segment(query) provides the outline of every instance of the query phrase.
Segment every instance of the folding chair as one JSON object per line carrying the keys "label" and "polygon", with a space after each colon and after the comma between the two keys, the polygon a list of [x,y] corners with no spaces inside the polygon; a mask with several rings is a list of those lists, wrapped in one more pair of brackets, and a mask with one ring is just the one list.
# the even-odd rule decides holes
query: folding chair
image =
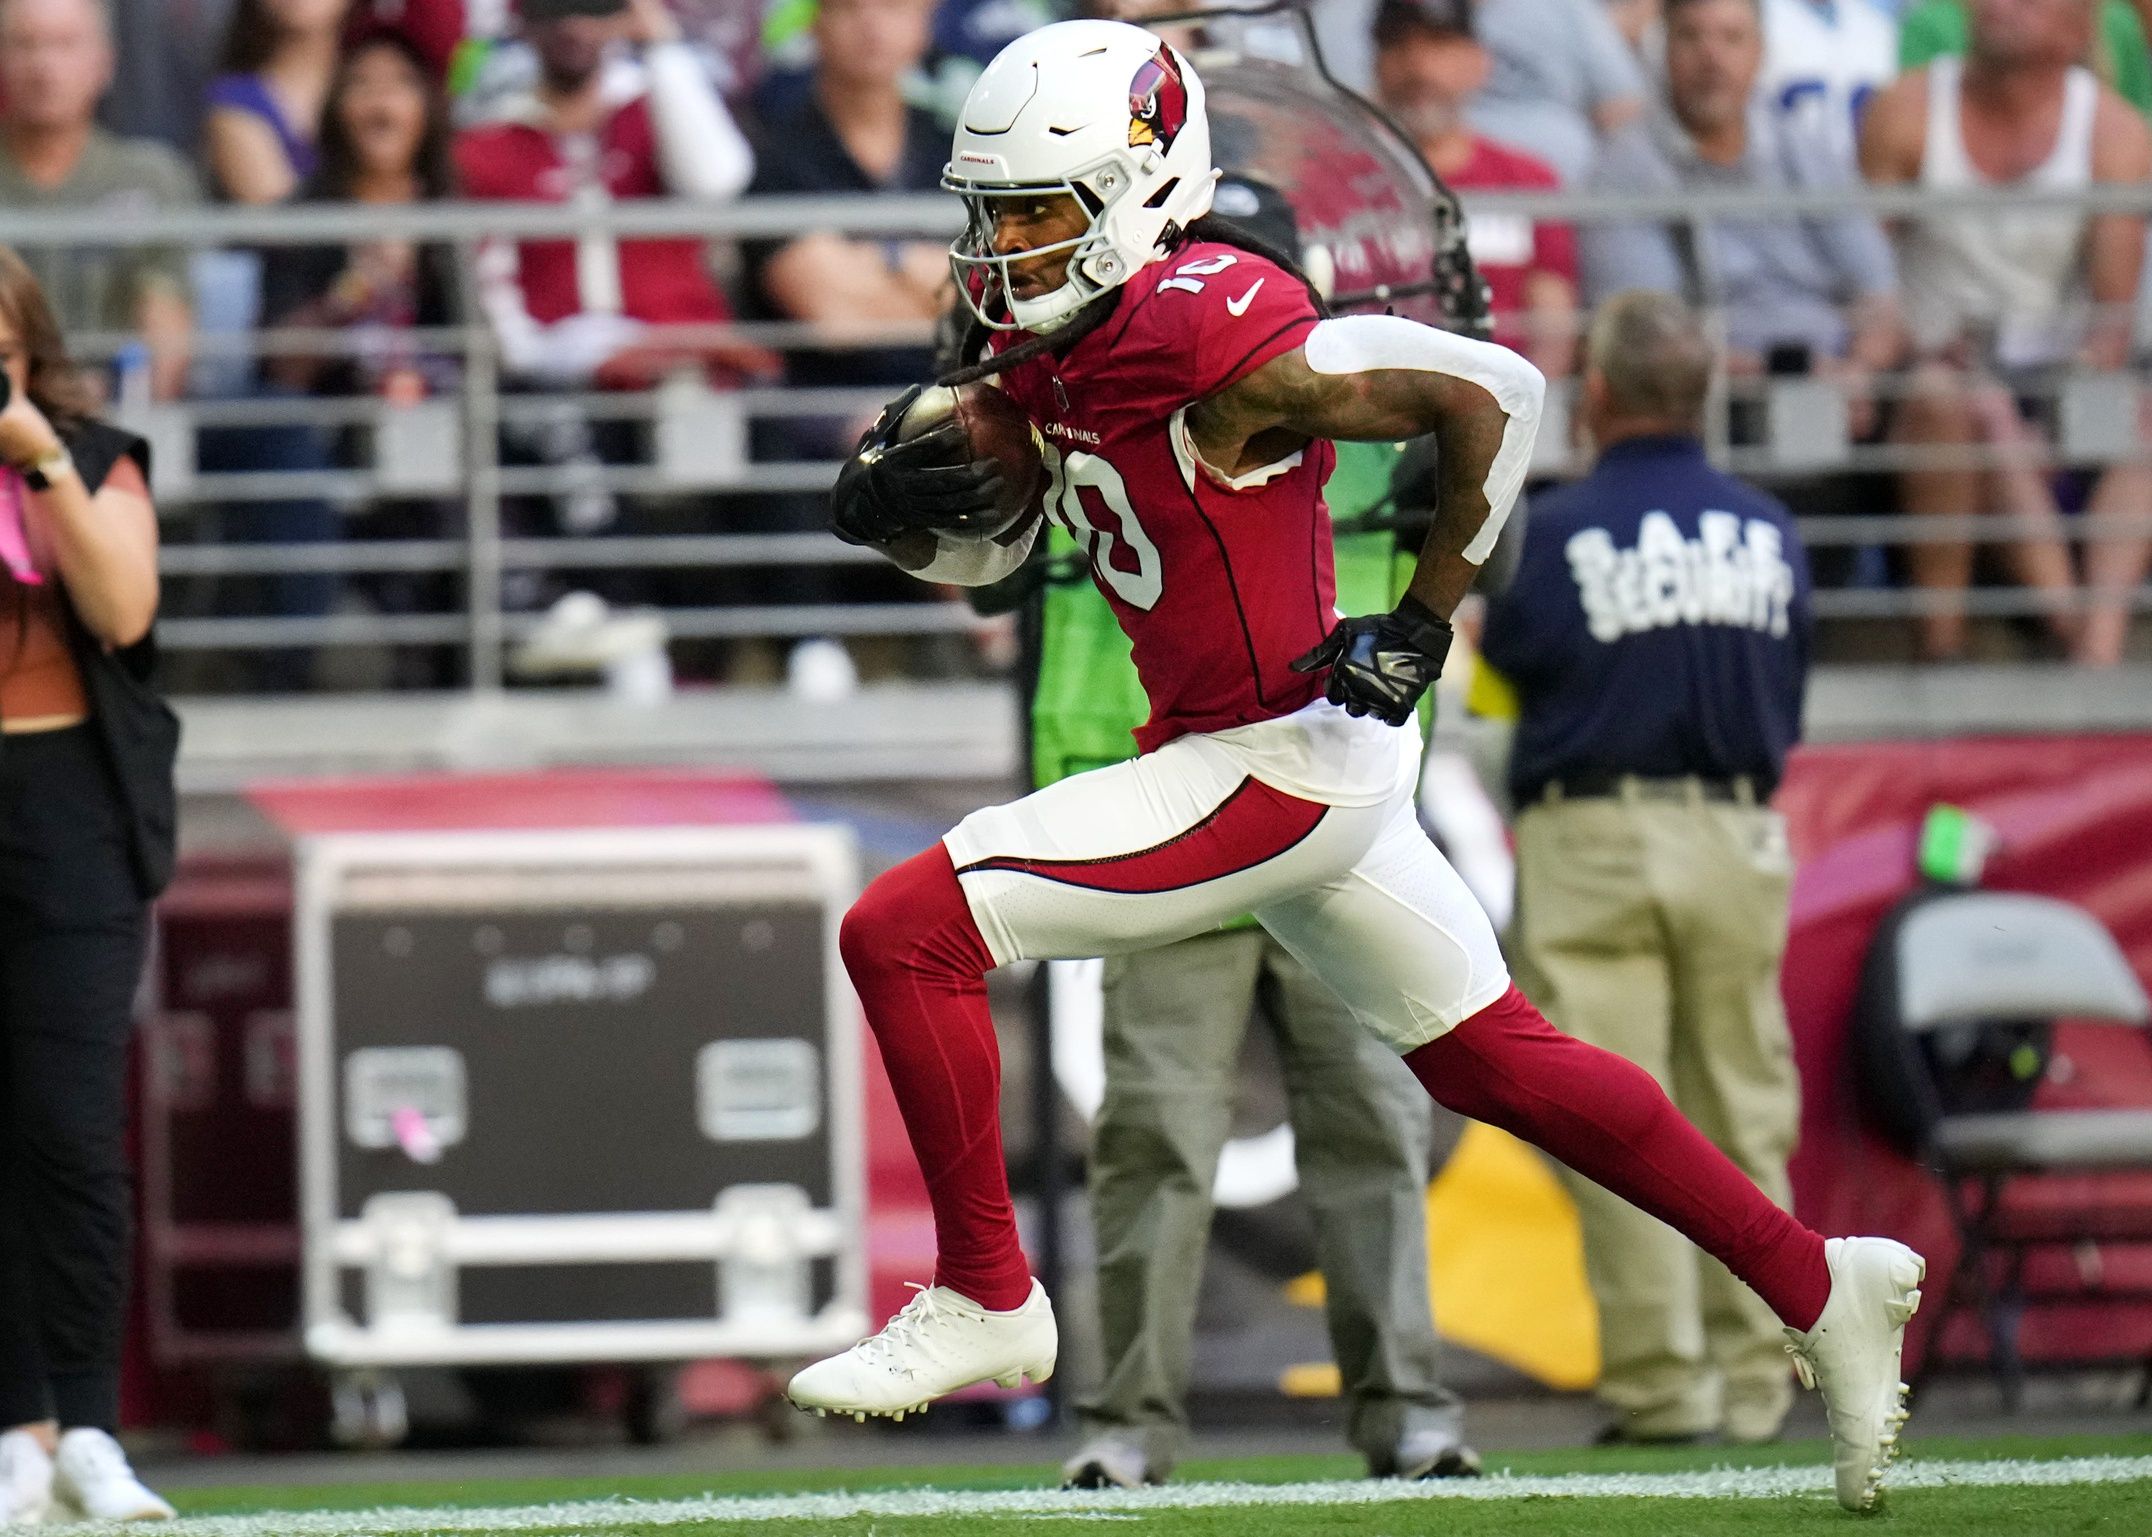
{"label": "folding chair", "polygon": [[[2018,1328],[2026,1307],[2087,1298],[2085,1289],[2027,1285],[2024,1262],[2033,1249],[2101,1242],[2152,1243],[2152,1215],[2090,1206],[2033,1212],[2006,1206],[2004,1192],[2020,1177],[2152,1169],[2152,1109],[2036,1110],[2030,1102],[2048,1063],[2055,1020],[2143,1028],[2152,1020],[2152,1004],[2109,932],[2089,912],[2065,902],[2030,895],[1936,888],[1910,896],[1886,917],[1866,958],[1856,1032],[1864,1088],[1876,1118],[1940,1180],[1964,1248],[1935,1315],[1921,1374],[1973,1358],[1945,1356],[1948,1324],[1963,1308],[1977,1308],[1987,1330],[1990,1366],[2009,1410],[2021,1400],[2024,1375]],[[2101,1300],[2152,1300],[2152,1293],[2100,1290]]]}

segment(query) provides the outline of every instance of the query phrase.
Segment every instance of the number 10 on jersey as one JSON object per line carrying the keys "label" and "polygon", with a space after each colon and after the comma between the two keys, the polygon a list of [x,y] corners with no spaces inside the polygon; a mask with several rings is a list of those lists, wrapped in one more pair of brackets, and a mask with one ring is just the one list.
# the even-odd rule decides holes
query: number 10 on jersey
{"label": "number 10 on jersey", "polygon": [[1128,606],[1147,611],[1155,607],[1162,594],[1162,564],[1157,548],[1141,526],[1120,473],[1102,456],[1077,450],[1064,451],[1049,442],[1042,447],[1050,481],[1045,496],[1046,514],[1070,533],[1086,555],[1100,584]]}

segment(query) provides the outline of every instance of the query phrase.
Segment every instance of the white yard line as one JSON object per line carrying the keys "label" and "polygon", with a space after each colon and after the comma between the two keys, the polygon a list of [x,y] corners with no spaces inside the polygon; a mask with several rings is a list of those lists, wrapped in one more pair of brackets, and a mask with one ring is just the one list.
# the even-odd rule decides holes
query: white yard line
{"label": "white yard line", "polygon": [[[1370,1480],[1291,1484],[1191,1483],[1134,1491],[954,1491],[929,1489],[650,1501],[599,1501],[502,1508],[303,1512],[185,1519],[157,1530],[172,1537],[401,1537],[553,1530],[594,1533],[629,1526],[685,1526],[700,1522],[833,1521],[850,1518],[1123,1515],[1219,1508],[1376,1505],[1453,1500],[1507,1500],[1531,1496],[1693,1499],[1823,1497],[1829,1489],[1828,1468],[1803,1466],[1652,1474],[1503,1476],[1413,1484]],[[1908,1461],[1892,1471],[1891,1488],[2034,1487],[2152,1481],[2152,1456],[2105,1456],[2044,1461]]]}

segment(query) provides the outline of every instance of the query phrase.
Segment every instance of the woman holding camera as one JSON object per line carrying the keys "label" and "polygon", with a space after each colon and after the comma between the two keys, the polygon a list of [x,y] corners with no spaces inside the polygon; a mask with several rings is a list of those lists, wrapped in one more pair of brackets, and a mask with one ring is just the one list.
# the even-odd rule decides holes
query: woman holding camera
{"label": "woman holding camera", "polygon": [[16,253],[0,249],[0,710],[0,1432],[0,1525],[40,1521],[52,1510],[94,1520],[169,1519],[173,1509],[139,1482],[114,1437],[130,1228],[125,1133],[125,1070],[132,1000],[144,958],[148,903],[170,875],[177,720],[147,684],[158,595],[157,538],[145,443],[90,416],[94,399],[69,360],[50,305]]}

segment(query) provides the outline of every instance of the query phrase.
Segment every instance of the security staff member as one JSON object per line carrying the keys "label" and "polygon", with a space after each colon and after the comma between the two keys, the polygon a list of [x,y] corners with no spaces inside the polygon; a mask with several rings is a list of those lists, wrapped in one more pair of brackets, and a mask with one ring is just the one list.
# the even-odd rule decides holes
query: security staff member
{"label": "security staff member", "polygon": [[[1630,291],[1608,300],[1589,330],[1580,411],[1599,457],[1588,477],[1534,502],[1515,580],[1488,617],[1484,653],[1517,689],[1520,713],[1509,777],[1517,813],[1518,904],[1508,953],[1521,988],[1560,1028],[1644,1065],[1697,1126],[1783,1206],[1799,1095],[1779,986],[1792,872],[1782,822],[1768,803],[1799,731],[1809,653],[1810,587],[1806,560],[1790,517],[1777,501],[1709,466],[1699,436],[1714,354],[1698,320],[1671,295]],[[1774,1439],[1793,1398],[1778,1322],[1754,1295],[1665,1226],[1583,1180],[1573,1181],[1600,1316],[1608,1441],[1684,1441],[1719,1432],[1739,1443]]]}

